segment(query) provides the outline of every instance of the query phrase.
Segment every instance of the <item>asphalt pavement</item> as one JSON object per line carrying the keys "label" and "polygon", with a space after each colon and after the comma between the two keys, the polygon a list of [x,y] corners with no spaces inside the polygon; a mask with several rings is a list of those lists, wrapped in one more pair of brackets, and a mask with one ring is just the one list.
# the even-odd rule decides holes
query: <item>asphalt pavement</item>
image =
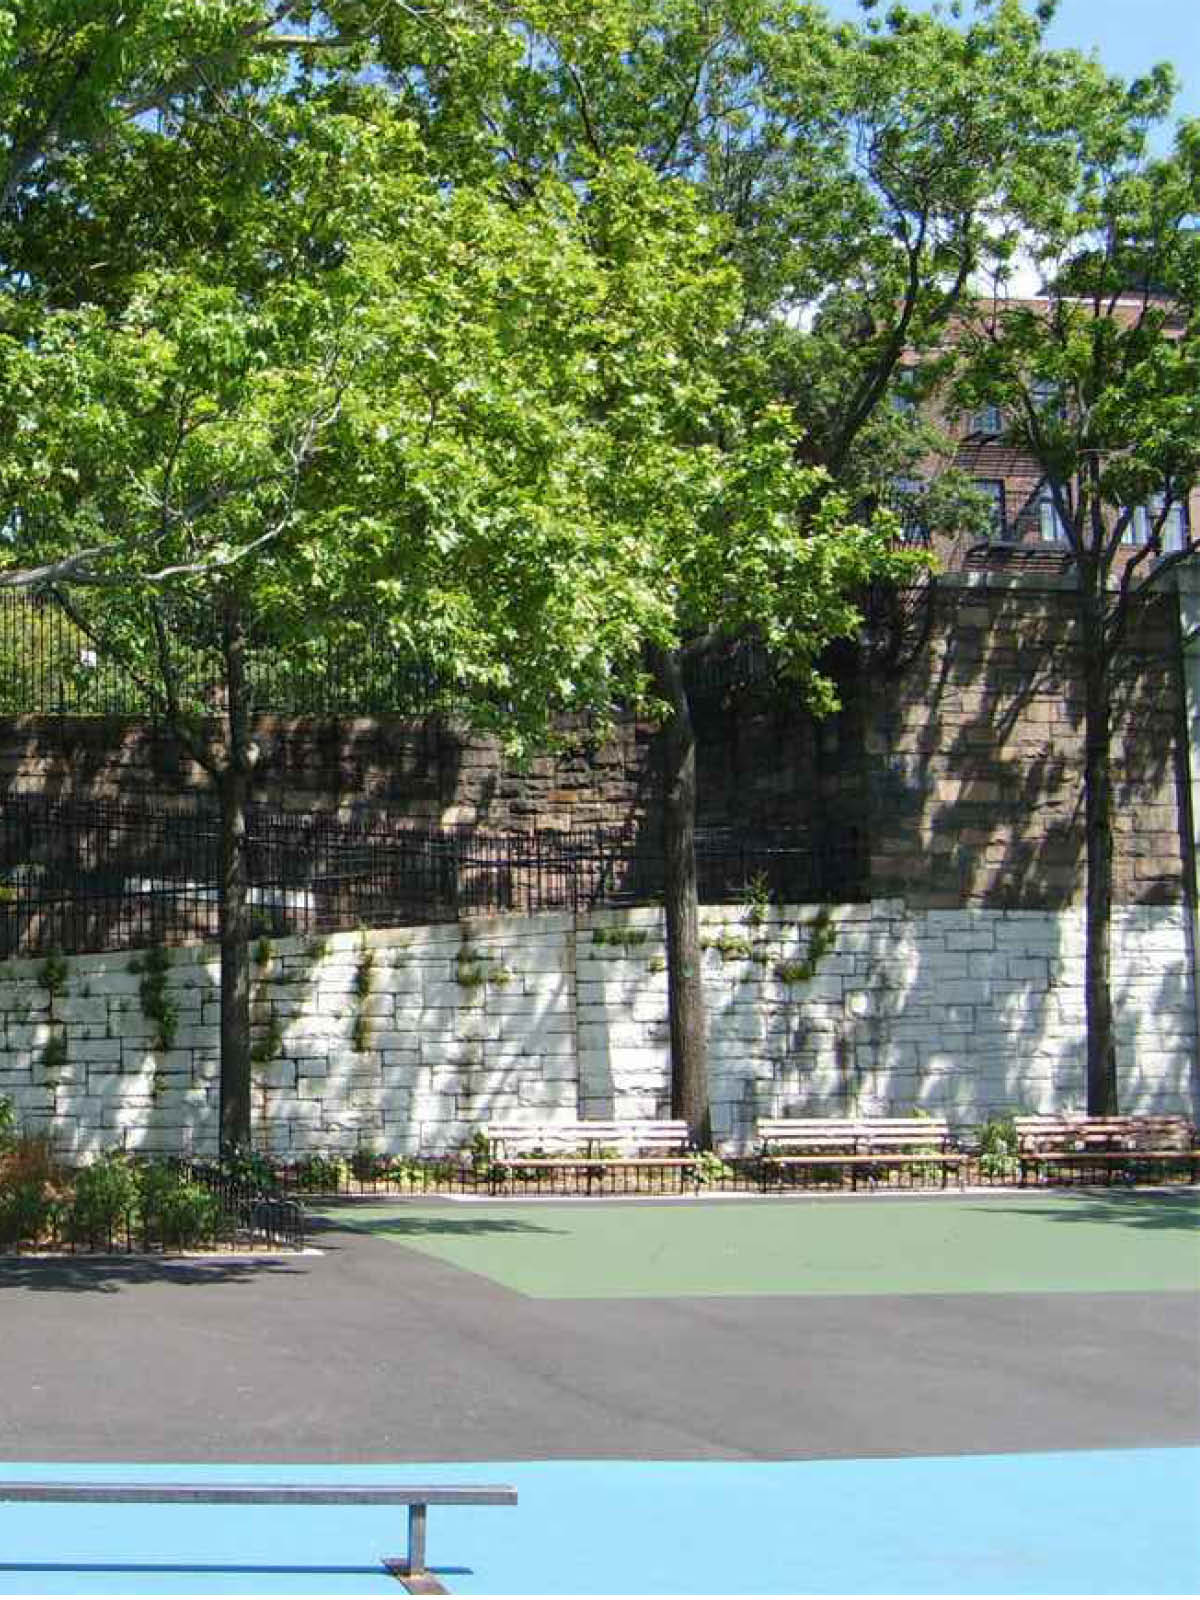
{"label": "asphalt pavement", "polygon": [[332,1226],[315,1233],[316,1253],[271,1259],[9,1258],[0,1263],[0,1312],[6,1375],[0,1391],[0,1459],[24,1462],[347,1462],[524,1460],[771,1461],[1102,1449],[1200,1444],[1200,1296],[1192,1293],[1020,1294],[534,1299],[388,1239]]}

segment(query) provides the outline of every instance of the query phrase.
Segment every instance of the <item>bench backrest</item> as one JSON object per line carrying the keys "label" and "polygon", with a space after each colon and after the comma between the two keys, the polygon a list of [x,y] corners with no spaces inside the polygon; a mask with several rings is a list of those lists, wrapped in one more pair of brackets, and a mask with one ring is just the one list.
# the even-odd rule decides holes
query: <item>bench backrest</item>
{"label": "bench backrest", "polygon": [[786,1118],[760,1119],[757,1124],[757,1136],[765,1145],[800,1148],[873,1146],[879,1148],[945,1143],[949,1138],[949,1127],[945,1119],[904,1117],[900,1118]]}
{"label": "bench backrest", "polygon": [[1172,1149],[1188,1152],[1193,1146],[1194,1130],[1186,1118],[1176,1114],[1096,1117],[1045,1114],[1013,1118],[1019,1142],[1026,1149],[1070,1148],[1081,1145],[1085,1148]]}
{"label": "bench backrest", "polygon": [[686,1152],[689,1146],[687,1122],[680,1120],[646,1121],[590,1120],[540,1125],[512,1123],[490,1123],[486,1132],[493,1148],[500,1147],[506,1152],[544,1150],[549,1154],[592,1153],[602,1148],[611,1148],[627,1153],[641,1150],[655,1153]]}

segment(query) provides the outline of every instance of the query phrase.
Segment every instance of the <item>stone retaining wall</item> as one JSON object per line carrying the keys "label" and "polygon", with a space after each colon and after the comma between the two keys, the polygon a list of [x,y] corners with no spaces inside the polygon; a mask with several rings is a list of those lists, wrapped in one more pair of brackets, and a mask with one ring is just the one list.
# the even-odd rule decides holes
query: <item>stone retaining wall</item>
{"label": "stone retaining wall", "polygon": [[[488,1120],[660,1115],[668,1111],[668,1030],[661,912],[642,910],[580,917],[549,915],[261,944],[255,951],[256,1142],[279,1153],[355,1149],[439,1152],[456,1147]],[[734,907],[704,910],[712,1098],[718,1138],[742,1144],[759,1114],[931,1111],[966,1125],[1002,1111],[1083,1108],[1083,929],[1079,911],[918,910],[894,899],[860,906],[771,908],[759,924]],[[200,947],[173,952],[165,989],[176,1019],[168,1048],[144,1010],[145,955],[73,957],[57,987],[43,961],[10,962],[0,967],[0,1094],[12,1099],[25,1126],[49,1131],[63,1151],[78,1156],[116,1145],[156,1151],[210,1152],[216,1143],[219,1009],[216,952]],[[1195,1017],[1185,913],[1175,906],[1122,907],[1115,927],[1115,982],[1123,1109],[1197,1112]]]}

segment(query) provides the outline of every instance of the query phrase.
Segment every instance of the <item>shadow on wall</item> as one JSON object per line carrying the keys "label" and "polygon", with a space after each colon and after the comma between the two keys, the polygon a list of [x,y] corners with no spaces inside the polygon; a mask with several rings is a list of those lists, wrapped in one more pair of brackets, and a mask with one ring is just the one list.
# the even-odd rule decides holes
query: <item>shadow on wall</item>
{"label": "shadow on wall", "polygon": [[[862,739],[873,767],[872,863],[876,892],[903,898],[912,921],[897,930],[910,947],[903,961],[886,945],[871,952],[877,1000],[851,1030],[856,1073],[875,1050],[883,1073],[871,1098],[897,1105],[910,1085],[912,1024],[927,1026],[930,1040],[919,1044],[914,1103],[938,1111],[1065,1108],[1084,1105],[1083,896],[1085,876],[1083,809],[1083,712],[1074,594],[1067,591],[952,589],[938,591],[936,624],[925,652],[904,678],[881,686]],[[1170,597],[1165,597],[1134,634],[1119,677],[1113,749],[1116,796],[1114,982],[1123,1101],[1131,1108],[1190,1109],[1188,1054],[1195,1044],[1176,792],[1179,720]],[[898,1046],[907,1059],[887,1067]]]}

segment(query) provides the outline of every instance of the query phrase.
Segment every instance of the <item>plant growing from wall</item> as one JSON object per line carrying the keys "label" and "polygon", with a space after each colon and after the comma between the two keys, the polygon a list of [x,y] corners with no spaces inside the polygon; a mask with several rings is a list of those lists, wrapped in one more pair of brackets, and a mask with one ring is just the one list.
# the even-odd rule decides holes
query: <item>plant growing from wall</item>
{"label": "plant growing from wall", "polygon": [[370,947],[364,947],[360,954],[353,983],[353,991],[355,998],[355,1013],[351,1031],[351,1046],[356,1053],[365,1053],[370,1047],[370,1021],[367,1010],[367,1002],[374,991],[376,972],[376,951]]}
{"label": "plant growing from wall", "polygon": [[252,1050],[252,1061],[257,1066],[264,1066],[282,1053],[284,1043],[282,1025],[278,1017],[272,1014],[269,1019],[266,1029],[255,1043]]}
{"label": "plant growing from wall", "polygon": [[717,938],[712,941],[711,947],[717,950],[723,961],[739,959],[746,960],[754,959],[755,947],[751,940],[723,928]]}
{"label": "plant growing from wall", "polygon": [[[283,1029],[279,1019],[272,1010],[267,1016],[265,1030],[261,1026],[258,1038],[251,1045],[251,1062],[253,1066],[262,1066],[274,1059],[283,1051]],[[255,966],[259,969],[261,980],[253,1001],[270,1006],[267,994],[271,977],[267,971],[275,955],[275,946],[271,939],[264,936],[257,941],[254,953]]]}
{"label": "plant growing from wall", "polygon": [[159,1053],[171,1049],[178,1031],[178,1008],[168,992],[167,977],[171,964],[170,953],[164,947],[154,947],[147,951],[145,957],[130,963],[130,971],[142,974],[139,992],[143,1015],[156,1026],[152,1047]]}
{"label": "plant growing from wall", "polygon": [[456,981],[461,987],[471,990],[480,988],[487,982],[488,976],[483,957],[465,944],[459,951],[456,963]]}
{"label": "plant growing from wall", "polygon": [[761,870],[751,875],[744,887],[743,893],[744,909],[743,916],[746,923],[753,927],[761,926],[765,922],[771,900],[769,877],[765,870]]}
{"label": "plant growing from wall", "polygon": [[67,1063],[69,1053],[65,1029],[59,1028],[51,1030],[42,1052],[41,1061],[47,1087],[53,1087],[56,1082],[54,1074]]}
{"label": "plant growing from wall", "polygon": [[779,961],[775,967],[775,974],[786,984],[806,982],[814,978],[824,957],[832,951],[836,944],[836,931],[830,907],[821,907],[808,927],[808,942],[804,957],[797,959]]}
{"label": "plant growing from wall", "polygon": [[65,989],[69,975],[68,965],[61,952],[53,950],[38,969],[37,980],[47,992],[52,1014],[55,1000]]}
{"label": "plant growing from wall", "polygon": [[593,933],[593,945],[627,949],[638,948],[647,942],[649,935],[648,930],[629,927],[614,926],[607,928],[596,928]]}

